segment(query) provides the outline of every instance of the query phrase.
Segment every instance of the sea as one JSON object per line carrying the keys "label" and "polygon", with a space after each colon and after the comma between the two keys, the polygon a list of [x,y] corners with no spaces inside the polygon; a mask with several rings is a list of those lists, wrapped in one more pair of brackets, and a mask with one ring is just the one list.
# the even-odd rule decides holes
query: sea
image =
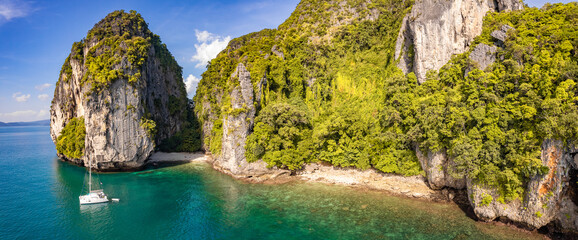
{"label": "sea", "polygon": [[292,183],[276,185],[250,184],[241,182],[214,170],[207,163],[191,163],[153,167],[137,172],[109,173],[98,174],[104,190],[111,198],[120,198],[119,202],[96,205],[80,206],[79,199],[87,173],[86,169],[59,160],[49,134],[49,126],[36,127],[0,127],[0,239],[297,239],[301,240],[310,239],[543,239],[544,236],[503,225],[478,222],[471,219],[455,204],[429,202],[392,196],[382,192],[356,189],[344,186],[315,183]]}

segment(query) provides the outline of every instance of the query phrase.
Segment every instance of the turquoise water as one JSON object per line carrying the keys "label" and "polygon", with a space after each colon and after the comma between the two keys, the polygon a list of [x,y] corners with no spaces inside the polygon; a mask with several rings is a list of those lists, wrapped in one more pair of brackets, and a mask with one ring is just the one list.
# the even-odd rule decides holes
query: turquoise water
{"label": "turquoise water", "polygon": [[0,239],[529,239],[542,237],[503,226],[498,226],[476,222],[470,219],[455,205],[432,203],[388,196],[384,193],[351,189],[347,187],[305,183],[295,183],[279,185],[245,184],[215,171],[208,165],[201,163],[193,163],[129,173],[99,174],[105,192],[111,197],[120,198],[120,202],[101,205],[79,206],[79,198],[85,174],[85,169],[57,160],[48,127],[11,127],[0,129],[0,198],[3,202],[0,212]]}

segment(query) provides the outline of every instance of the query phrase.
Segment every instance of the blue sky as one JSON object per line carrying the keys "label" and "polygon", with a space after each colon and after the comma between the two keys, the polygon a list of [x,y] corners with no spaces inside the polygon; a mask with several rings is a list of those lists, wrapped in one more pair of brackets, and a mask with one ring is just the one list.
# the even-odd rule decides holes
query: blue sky
{"label": "blue sky", "polygon": [[[288,18],[300,0],[259,0],[255,1],[243,0],[178,1],[172,0],[159,1],[127,0],[98,1],[72,0],[33,1],[21,0],[0,0],[0,121],[7,122],[48,119],[50,103],[61,66],[68,55],[73,42],[81,40],[94,25],[109,13],[115,10],[135,10],[142,15],[152,31],[158,34],[183,68],[183,77],[191,92],[190,97],[194,94],[194,88],[208,60],[226,46],[230,39],[266,28],[274,28]],[[529,6],[542,6],[546,1],[525,1]]]}

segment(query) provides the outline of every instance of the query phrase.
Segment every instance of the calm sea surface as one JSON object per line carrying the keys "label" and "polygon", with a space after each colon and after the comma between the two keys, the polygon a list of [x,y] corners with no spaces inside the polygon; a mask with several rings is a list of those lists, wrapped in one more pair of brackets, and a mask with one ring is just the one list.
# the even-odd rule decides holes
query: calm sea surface
{"label": "calm sea surface", "polygon": [[194,163],[130,173],[98,174],[109,197],[120,198],[120,202],[101,205],[78,206],[86,170],[57,160],[48,127],[7,127],[0,130],[0,239],[301,239],[529,239],[542,237],[503,226],[478,223],[466,217],[462,211],[454,205],[432,203],[388,196],[384,193],[356,190],[345,187],[319,184],[297,183],[278,185],[244,184],[214,170],[206,164]]}

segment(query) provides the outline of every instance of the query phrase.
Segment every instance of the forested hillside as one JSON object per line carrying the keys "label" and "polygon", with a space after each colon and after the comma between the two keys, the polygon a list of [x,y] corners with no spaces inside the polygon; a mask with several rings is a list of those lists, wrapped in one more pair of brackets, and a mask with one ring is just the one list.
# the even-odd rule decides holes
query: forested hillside
{"label": "forested hillside", "polygon": [[[240,84],[232,75],[240,62],[249,70],[255,96],[256,115],[253,126],[246,142],[246,160],[250,162],[261,159],[269,165],[292,170],[300,169],[305,163],[321,161],[342,167],[374,168],[384,172],[406,175],[424,174],[416,157],[416,147],[425,151],[446,151],[457,167],[451,174],[498,187],[501,202],[523,197],[528,179],[545,174],[550,170],[540,159],[542,141],[546,139],[558,139],[574,145],[578,131],[577,87],[575,82],[578,74],[578,7],[576,3],[548,5],[542,9],[528,8],[522,11],[491,13],[485,18],[482,33],[466,53],[456,56],[438,72],[431,71],[424,84],[419,85],[414,73],[405,74],[395,65],[399,60],[394,57],[396,41],[403,17],[410,11],[413,1],[367,1],[353,0],[334,3],[303,0],[290,18],[277,29],[267,29],[232,40],[227,48],[211,61],[199,85],[195,98],[195,111],[203,128],[205,149],[218,157],[223,143],[223,131],[233,131],[222,127],[225,116],[235,116],[248,111],[249,107],[232,108],[230,92]],[[480,44],[494,47],[495,61],[483,70],[469,55]],[[491,36],[494,31],[502,29],[509,25],[504,42]]]}
{"label": "forested hillside", "polygon": [[[488,15],[485,20],[483,34],[476,39],[476,44],[498,45],[495,63],[483,71],[468,57],[471,51],[457,56],[437,73],[430,74],[426,82],[408,93],[415,96],[404,109],[415,109],[410,115],[417,115],[416,132],[415,139],[422,147],[435,151],[445,147],[458,165],[458,174],[465,174],[468,178],[478,180],[483,183],[498,186],[503,197],[509,200],[523,196],[526,182],[532,177],[548,173],[548,166],[543,166],[540,158],[542,142],[547,139],[561,140],[566,144],[576,146],[578,133],[578,89],[575,82],[578,76],[578,8],[575,2],[565,5],[547,5],[541,9],[531,8],[521,11]],[[506,25],[514,28],[507,30],[507,38],[502,42],[491,36],[492,32]]]}
{"label": "forested hillside", "polygon": [[420,170],[408,140],[395,136],[403,132],[400,128],[384,130],[385,108],[389,85],[404,78],[395,65],[394,52],[395,43],[403,16],[410,10],[411,2],[402,3],[398,1],[380,1],[364,7],[359,11],[350,7],[363,5],[352,1],[338,8],[334,5],[318,3],[314,1],[302,1],[289,19],[276,30],[265,30],[232,40],[228,47],[211,62],[201,81],[195,97],[195,103],[210,102],[210,108],[202,104],[196,104],[196,110],[201,121],[215,121],[210,136],[205,137],[205,143],[213,154],[219,155],[222,126],[219,119],[210,119],[210,116],[220,116],[225,113],[229,113],[227,92],[236,82],[229,79],[238,62],[244,63],[251,74],[255,91],[262,95],[257,107],[258,111],[253,134],[249,138],[247,144],[247,161],[253,161],[261,158],[269,164],[296,170],[304,163],[314,161],[327,161],[339,166],[352,166],[363,168],[374,166],[385,171],[406,174],[418,174]]}

